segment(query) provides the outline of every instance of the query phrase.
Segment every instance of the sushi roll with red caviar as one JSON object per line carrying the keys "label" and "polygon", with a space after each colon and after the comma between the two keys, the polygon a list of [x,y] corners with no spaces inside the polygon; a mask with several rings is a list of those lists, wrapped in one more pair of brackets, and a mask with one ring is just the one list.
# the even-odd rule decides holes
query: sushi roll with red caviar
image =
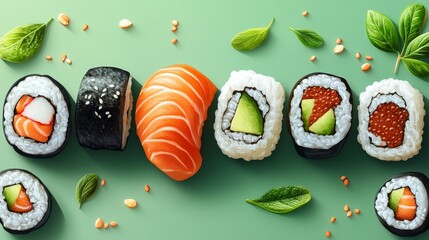
{"label": "sushi roll with red caviar", "polygon": [[3,125],[6,138],[9,144],[12,145],[17,152],[23,155],[33,157],[50,157],[59,153],[64,147],[70,135],[71,128],[70,119],[70,105],[67,92],[61,84],[49,76],[41,75],[29,75],[20,79],[15,83],[7,94],[3,111]]}
{"label": "sushi roll with red caviar", "polygon": [[425,113],[424,106],[423,97],[421,93],[410,85],[407,81],[388,79],[369,85],[364,92],[360,94],[360,104],[358,107],[359,123],[358,132],[358,140],[366,152],[370,155],[381,160],[392,161],[407,160],[417,154],[421,147]]}
{"label": "sushi roll with red caviar", "polygon": [[427,191],[429,186],[429,180],[424,174],[416,172],[408,172],[389,179],[380,189],[376,196],[375,203],[375,211],[379,220],[385,228],[396,235],[409,237],[414,236],[426,231],[429,227],[428,208],[428,195]]}
{"label": "sushi roll with red caviar", "polygon": [[342,148],[348,135],[351,126],[352,114],[352,97],[350,88],[346,80],[337,76],[325,73],[312,73],[301,78],[296,84],[291,93],[288,118],[288,129],[292,137],[296,151],[302,156],[307,158],[320,159],[328,158],[337,155]]}

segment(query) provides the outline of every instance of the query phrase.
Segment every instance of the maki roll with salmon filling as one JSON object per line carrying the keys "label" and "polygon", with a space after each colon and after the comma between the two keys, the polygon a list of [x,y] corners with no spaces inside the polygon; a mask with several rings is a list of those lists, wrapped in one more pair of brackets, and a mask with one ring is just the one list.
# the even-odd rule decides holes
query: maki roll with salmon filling
{"label": "maki roll with salmon filling", "polygon": [[43,75],[28,75],[18,80],[12,87],[7,94],[3,111],[3,125],[6,138],[9,144],[12,145],[17,152],[23,155],[33,157],[50,157],[56,155],[64,148],[66,143],[69,138],[71,129],[70,114],[70,103],[68,98],[68,94],[61,84],[49,76]]}
{"label": "maki roll with salmon filling", "polygon": [[78,141],[83,146],[95,149],[100,149],[123,150],[126,145],[130,127],[133,98],[131,90],[132,78],[129,72],[113,67],[97,67],[89,70],[82,79],[78,93],[76,108],[76,125]]}
{"label": "maki roll with salmon filling", "polygon": [[351,126],[352,116],[352,97],[350,88],[346,80],[340,77],[334,75],[323,73],[313,73],[305,76],[297,82],[291,93],[289,111],[289,120],[288,129],[294,141],[294,145],[297,152],[302,156],[308,158],[320,159],[332,157],[338,154],[345,142]]}
{"label": "maki roll with salmon filling", "polygon": [[282,85],[273,78],[258,74],[250,70],[246,71],[232,71],[229,79],[222,88],[221,93],[218,99],[218,108],[215,114],[216,118],[214,123],[215,137],[218,144],[223,153],[232,158],[236,159],[241,158],[245,160],[261,160],[270,155],[275,148],[280,136],[282,125],[283,114],[282,112],[285,99],[285,93]]}
{"label": "maki roll with salmon filling", "polygon": [[406,160],[412,157],[418,153],[421,147],[425,112],[424,107],[423,96],[418,90],[414,88],[406,81],[388,79],[377,82],[366,88],[365,92],[360,94],[360,104],[358,107],[359,123],[358,132],[358,140],[366,152],[370,155],[381,160],[393,161]]}
{"label": "maki roll with salmon filling", "polygon": [[51,213],[52,205],[51,194],[42,182],[34,175],[27,171],[19,169],[11,169],[0,172],[0,221],[6,231],[13,234],[24,234],[35,230],[43,226],[47,221]]}
{"label": "maki roll with salmon filling", "polygon": [[412,172],[408,173],[404,173],[387,181],[380,189],[376,196],[375,203],[375,210],[378,218],[385,228],[396,235],[409,237],[411,236],[415,236],[425,231],[429,228],[428,207],[428,195],[427,191],[429,186],[429,180],[424,174],[416,172]]}

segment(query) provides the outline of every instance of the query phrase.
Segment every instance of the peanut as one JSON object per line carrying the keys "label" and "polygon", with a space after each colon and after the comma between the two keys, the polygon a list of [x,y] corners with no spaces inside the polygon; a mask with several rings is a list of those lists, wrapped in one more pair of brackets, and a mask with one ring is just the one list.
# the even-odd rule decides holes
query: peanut
{"label": "peanut", "polygon": [[361,70],[365,72],[366,71],[370,70],[371,68],[371,64],[367,63],[365,63],[361,66]]}
{"label": "peanut", "polygon": [[119,224],[115,221],[111,221],[110,224],[111,227],[115,227]]}
{"label": "peanut", "polygon": [[145,191],[148,192],[150,191],[150,187],[147,183],[145,186]]}
{"label": "peanut", "polygon": [[65,58],[65,62],[70,65],[72,65],[72,63],[71,59],[67,58],[66,60]]}
{"label": "peanut", "polygon": [[130,208],[134,208],[138,206],[136,205],[138,205],[136,200],[132,199],[125,199],[124,202],[125,205]]}
{"label": "peanut", "polygon": [[336,42],[337,44],[341,44],[342,42],[342,38],[337,38]]}
{"label": "peanut", "polygon": [[171,29],[171,32],[176,32],[177,31],[177,27],[175,26],[174,25]]}
{"label": "peanut", "polygon": [[352,211],[347,211],[346,215],[348,216],[346,217],[351,217],[352,215]]}
{"label": "peanut", "polygon": [[355,56],[358,60],[359,59],[361,58],[361,55],[358,51]]}
{"label": "peanut", "polygon": [[49,55],[45,57],[45,59],[50,61],[51,59],[52,61],[52,56]]}
{"label": "peanut", "polygon": [[368,56],[365,57],[367,61],[368,60],[373,60],[373,57],[368,55]]}
{"label": "peanut", "polygon": [[337,218],[333,217],[330,219],[331,223],[333,223],[337,220],[335,219]]}
{"label": "peanut", "polygon": [[133,24],[130,20],[126,19],[122,19],[119,23],[119,27],[123,29],[125,29],[131,27]]}
{"label": "peanut", "polygon": [[309,12],[307,11],[305,11],[301,14],[305,17],[308,16]]}
{"label": "peanut", "polygon": [[62,54],[61,57],[61,61],[63,62],[67,59],[67,55],[66,54]]}
{"label": "peanut", "polygon": [[325,235],[328,239],[329,238],[331,237],[331,232],[330,231],[326,231]]}
{"label": "peanut", "polygon": [[311,55],[310,61],[314,62],[315,61],[317,60],[317,57],[313,55],[312,57]]}
{"label": "peanut", "polygon": [[348,212],[350,209],[348,205],[346,204],[343,209],[344,209],[344,211]]}
{"label": "peanut", "polygon": [[171,40],[172,45],[173,44],[176,44],[178,40],[175,38]]}
{"label": "peanut", "polygon": [[342,45],[336,45],[333,50],[335,54],[338,54],[342,53],[345,49],[346,48]]}
{"label": "peanut", "polygon": [[104,223],[102,219],[101,218],[97,218],[95,222],[95,226],[97,229],[101,229],[103,227]]}
{"label": "peanut", "polygon": [[69,25],[70,21],[69,17],[64,13],[60,13],[58,16],[58,20],[62,25],[67,26]]}
{"label": "peanut", "polygon": [[106,182],[105,178],[104,180],[103,178],[101,181],[101,186],[105,186]]}
{"label": "peanut", "polygon": [[360,209],[356,209],[354,210],[355,214],[360,214]]}
{"label": "peanut", "polygon": [[172,24],[175,28],[176,27],[179,25],[179,22],[176,20],[172,20]]}
{"label": "peanut", "polygon": [[346,186],[346,188],[349,184],[349,180],[346,178],[343,182],[344,186]]}
{"label": "peanut", "polygon": [[88,24],[84,24],[83,29],[82,27],[83,31],[87,31],[89,27]]}

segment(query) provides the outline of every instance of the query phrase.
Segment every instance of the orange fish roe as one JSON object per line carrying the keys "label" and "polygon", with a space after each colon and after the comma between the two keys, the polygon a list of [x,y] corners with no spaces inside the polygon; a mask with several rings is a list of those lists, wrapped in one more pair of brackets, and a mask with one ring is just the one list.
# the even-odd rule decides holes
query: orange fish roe
{"label": "orange fish roe", "polygon": [[335,107],[340,104],[341,98],[337,91],[331,89],[318,86],[312,86],[314,87],[309,87],[304,90],[303,97],[302,99],[315,99],[315,104],[312,111],[309,121],[309,125],[311,125],[315,122],[324,114],[330,109]]}

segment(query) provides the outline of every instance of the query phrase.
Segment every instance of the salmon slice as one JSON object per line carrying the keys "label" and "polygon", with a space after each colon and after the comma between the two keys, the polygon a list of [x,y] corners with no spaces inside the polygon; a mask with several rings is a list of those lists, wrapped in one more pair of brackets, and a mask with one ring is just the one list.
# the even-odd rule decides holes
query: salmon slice
{"label": "salmon slice", "polygon": [[34,98],[28,95],[25,95],[21,97],[17,104],[15,108],[15,110],[17,114],[21,114],[24,110],[25,108]]}
{"label": "salmon slice", "polygon": [[33,209],[33,205],[30,201],[29,197],[26,192],[24,188],[22,187],[20,192],[15,202],[12,206],[10,210],[17,213],[25,213],[30,211]]}
{"label": "salmon slice", "polygon": [[400,200],[395,214],[395,218],[398,220],[410,220],[410,221],[414,219],[416,215],[416,210],[417,206],[415,197],[413,193],[411,191],[409,187],[406,187],[404,190],[403,195]]}
{"label": "salmon slice", "polygon": [[158,71],[149,78],[144,85],[137,100],[135,116],[137,131],[140,140],[147,157],[153,164],[174,180],[181,181],[193,176],[201,167],[202,157],[200,152],[201,142],[202,128],[207,117],[207,111],[212,101],[217,90],[216,86],[206,77],[197,70],[189,65],[180,64],[167,67]]}
{"label": "salmon slice", "polygon": [[13,125],[14,129],[17,134],[22,137],[30,138],[36,141],[40,142],[45,143],[48,141],[51,134],[53,130],[53,120],[50,124],[46,125],[36,122],[23,116],[19,114],[14,115]]}

